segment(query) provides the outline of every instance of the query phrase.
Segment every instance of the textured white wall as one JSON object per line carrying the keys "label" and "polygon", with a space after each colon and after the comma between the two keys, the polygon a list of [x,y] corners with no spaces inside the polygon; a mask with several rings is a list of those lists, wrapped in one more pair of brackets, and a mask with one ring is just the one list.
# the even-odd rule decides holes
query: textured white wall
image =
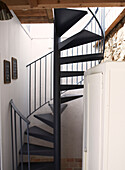
{"label": "textured white wall", "polygon": [[[27,92],[28,94],[27,87],[28,87],[27,82],[27,73],[26,64],[28,64],[29,59],[31,56],[31,40],[27,34],[25,33],[20,24],[18,20],[14,17],[12,20],[8,21],[0,22],[0,102],[0,129],[1,131],[0,142],[2,150],[2,158],[1,156],[2,162],[2,170],[11,170],[11,145],[10,114],[10,110],[9,103],[10,99],[13,99],[15,104],[24,115],[27,115],[28,111],[27,110]],[[13,57],[17,58],[18,66],[18,79],[16,80],[11,80],[11,84],[4,84],[4,80],[3,73],[4,75],[3,68],[3,60],[5,59],[11,61],[11,57]]]}

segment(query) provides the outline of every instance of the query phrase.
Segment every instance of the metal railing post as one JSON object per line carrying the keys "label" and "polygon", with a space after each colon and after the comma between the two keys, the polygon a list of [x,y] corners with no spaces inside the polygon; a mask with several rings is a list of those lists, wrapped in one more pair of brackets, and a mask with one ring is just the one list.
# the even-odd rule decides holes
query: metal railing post
{"label": "metal railing post", "polygon": [[18,164],[17,151],[17,131],[16,118],[16,111],[14,109],[14,122],[15,136],[15,151],[16,165],[16,170],[17,170]]}
{"label": "metal railing post", "polygon": [[21,151],[21,170],[23,170],[23,151],[22,146],[23,148],[22,135],[22,120],[20,116],[20,139]]}
{"label": "metal railing post", "polygon": [[51,54],[50,67],[50,100],[52,100],[52,71],[53,73],[52,68],[52,54]]}
{"label": "metal railing post", "polygon": [[[73,72],[73,68],[74,64],[72,62],[72,70]],[[72,49],[72,57],[73,55],[73,47]],[[73,85],[73,80],[74,80],[72,76],[72,83]]]}
{"label": "metal railing post", "polygon": [[31,64],[29,67],[29,116],[31,112]]}
{"label": "metal railing post", "polygon": [[29,124],[27,122],[27,146],[28,158],[28,170],[30,170],[30,154],[29,141]]}
{"label": "metal railing post", "polygon": [[35,61],[34,70],[34,110],[36,110],[36,63]]}
{"label": "metal railing post", "polygon": [[45,104],[47,101],[47,58],[45,58]]}
{"label": "metal railing post", "polygon": [[40,107],[41,105],[41,58],[40,60]]}
{"label": "metal railing post", "polygon": [[11,107],[11,137],[12,151],[12,169],[14,170],[14,148],[13,135],[13,118],[12,111],[13,113],[12,109],[12,105]]}
{"label": "metal railing post", "polygon": [[[77,57],[78,55],[79,50],[77,46]],[[79,68],[78,69],[79,64],[77,62],[77,72]],[[78,75],[77,77],[77,85],[78,83]]]}

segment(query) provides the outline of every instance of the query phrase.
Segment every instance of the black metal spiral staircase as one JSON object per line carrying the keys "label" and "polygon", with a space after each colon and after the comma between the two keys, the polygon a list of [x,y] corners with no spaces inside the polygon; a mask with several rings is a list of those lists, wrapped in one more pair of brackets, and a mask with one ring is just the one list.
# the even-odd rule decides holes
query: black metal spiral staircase
{"label": "black metal spiral staircase", "polygon": [[62,42],[60,42],[60,37],[67,31],[76,23],[83,17],[88,13],[85,11],[76,10],[68,9],[55,9],[54,12],[55,17],[54,20],[54,87],[53,85],[54,96],[53,105],[51,105],[54,114],[49,113],[47,114],[38,114],[34,116],[37,119],[43,122],[52,128],[53,128],[54,132],[53,134],[50,133],[36,126],[30,127],[28,131],[25,131],[25,135],[27,135],[50,142],[54,144],[54,148],[47,147],[34,145],[33,144],[29,144],[29,152],[27,149],[27,143],[24,143],[19,153],[23,155],[34,155],[49,156],[54,157],[54,162],[34,163],[23,163],[21,162],[19,166],[16,167],[16,170],[60,170],[61,168],[61,112],[65,109],[66,105],[64,105],[64,103],[83,97],[83,95],[71,95],[69,96],[65,95],[61,95],[61,92],[67,90],[79,89],[83,88],[83,85],[76,85],[72,84],[68,85],[62,84],[60,83],[60,79],[65,77],[82,76],[84,75],[84,71],[60,71],[60,66],[64,64],[83,62],[90,61],[98,60],[102,60],[104,56],[104,49],[102,53],[89,54],[77,56],[60,57],[60,52],[63,50],[67,49],[92,42],[95,41],[104,39],[104,35],[101,36],[89,31],[84,29],[78,33],[69,38]]}

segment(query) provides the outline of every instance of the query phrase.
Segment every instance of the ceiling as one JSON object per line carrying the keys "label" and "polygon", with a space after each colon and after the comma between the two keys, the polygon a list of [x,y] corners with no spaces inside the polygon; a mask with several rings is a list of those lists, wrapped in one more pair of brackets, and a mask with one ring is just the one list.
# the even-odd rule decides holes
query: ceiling
{"label": "ceiling", "polygon": [[9,9],[13,10],[21,22],[22,23],[52,23],[53,21],[53,15],[52,8],[57,8],[76,7],[98,7],[117,6],[125,6],[125,0],[2,0],[8,5]]}
{"label": "ceiling", "polygon": [[35,9],[31,8],[33,9],[23,10],[14,10],[14,12],[20,21],[20,22],[24,24],[25,23],[30,23],[28,24],[33,23],[52,23],[53,21],[53,16],[52,9]]}

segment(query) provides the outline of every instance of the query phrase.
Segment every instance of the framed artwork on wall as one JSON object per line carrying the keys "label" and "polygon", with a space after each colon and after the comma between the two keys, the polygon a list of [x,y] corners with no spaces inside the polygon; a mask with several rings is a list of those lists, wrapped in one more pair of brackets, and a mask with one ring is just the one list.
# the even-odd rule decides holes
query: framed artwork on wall
{"label": "framed artwork on wall", "polygon": [[4,83],[6,84],[11,83],[11,79],[10,70],[10,61],[4,60]]}
{"label": "framed artwork on wall", "polygon": [[12,79],[17,79],[18,77],[18,70],[17,63],[17,59],[12,57]]}

